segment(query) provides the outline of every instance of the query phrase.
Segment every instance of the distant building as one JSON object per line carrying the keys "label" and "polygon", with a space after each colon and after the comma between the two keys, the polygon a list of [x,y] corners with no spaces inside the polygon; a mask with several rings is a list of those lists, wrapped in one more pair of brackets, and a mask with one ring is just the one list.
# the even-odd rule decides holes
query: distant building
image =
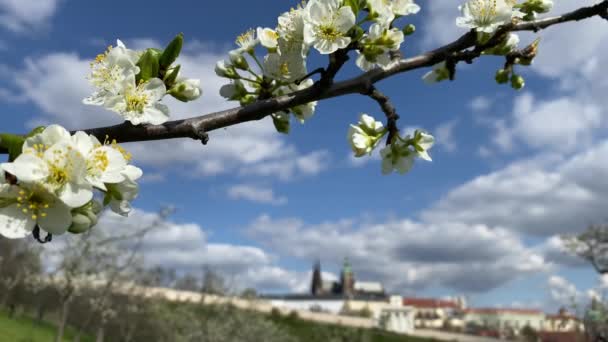
{"label": "distant building", "polygon": [[464,313],[464,320],[467,325],[472,324],[494,330],[503,334],[512,334],[516,336],[520,333],[521,329],[527,326],[531,327],[536,331],[542,331],[545,324],[545,315],[541,310],[527,309],[503,308],[477,308],[475,309],[467,309]]}
{"label": "distant building", "polygon": [[543,331],[548,332],[581,332],[584,330],[584,326],[580,319],[575,316],[571,314],[564,308],[560,308],[557,314],[553,315],[547,313]]}
{"label": "distant building", "polygon": [[464,327],[463,312],[466,306],[464,299],[450,300],[427,298],[410,298],[403,298],[403,306],[410,306],[415,308],[415,324],[416,328],[429,328],[438,329],[446,327],[455,328],[459,329]]}
{"label": "distant building", "polygon": [[341,296],[351,298],[359,296],[368,296],[381,297],[385,296],[385,292],[381,283],[377,282],[366,282],[356,281],[352,267],[348,259],[345,259],[340,275],[340,281],[323,281],[320,261],[316,262],[313,267],[310,292],[312,296],[322,297],[330,295],[335,296]]}
{"label": "distant building", "polygon": [[345,315],[366,317],[375,321],[378,327],[391,331],[402,333],[412,332],[414,328],[414,308],[403,305],[401,296],[391,296],[387,295],[382,284],[378,282],[356,281],[355,274],[349,261],[345,259],[340,275],[340,281],[325,281],[322,276],[321,263],[318,261],[314,263],[310,285],[310,294],[294,294],[265,296],[261,298],[268,300],[275,307],[290,310],[299,310],[329,313],[337,315]]}

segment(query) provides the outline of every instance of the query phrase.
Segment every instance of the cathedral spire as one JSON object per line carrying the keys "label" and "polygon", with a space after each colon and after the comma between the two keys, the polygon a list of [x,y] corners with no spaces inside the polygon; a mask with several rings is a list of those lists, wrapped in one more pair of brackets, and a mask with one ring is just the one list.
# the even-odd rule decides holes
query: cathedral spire
{"label": "cathedral spire", "polygon": [[314,297],[315,296],[322,294],[323,289],[323,285],[320,260],[317,260],[314,265],[313,268],[311,286],[311,293]]}

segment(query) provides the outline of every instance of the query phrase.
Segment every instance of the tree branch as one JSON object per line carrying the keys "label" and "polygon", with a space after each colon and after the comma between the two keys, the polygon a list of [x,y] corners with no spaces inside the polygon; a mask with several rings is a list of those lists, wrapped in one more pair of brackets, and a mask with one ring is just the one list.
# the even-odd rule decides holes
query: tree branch
{"label": "tree branch", "polygon": [[392,143],[394,137],[398,136],[399,132],[397,122],[400,118],[395,107],[391,102],[389,97],[384,94],[380,91],[374,86],[370,86],[369,90],[361,94],[368,96],[377,102],[386,116],[387,118],[387,123],[388,135],[386,143],[387,146]]}
{"label": "tree branch", "polygon": [[[86,129],[84,131],[95,136],[102,141],[107,137],[121,143],[170,139],[177,138],[190,138],[207,142],[207,132],[246,122],[260,120],[271,114],[311,102],[350,94],[365,93],[373,84],[397,74],[431,66],[449,59],[463,60],[469,62],[478,57],[482,49],[478,48],[471,51],[463,51],[476,46],[476,32],[470,31],[452,43],[414,57],[402,59],[386,69],[377,68],[352,79],[339,82],[329,82],[348,58],[347,54],[333,56],[332,65],[338,68],[327,70],[327,76],[310,88],[290,94],[256,102],[250,105],[212,113],[187,119],[167,122],[161,125],[134,126],[127,122],[114,126]],[[538,31],[557,24],[574,21],[578,21],[597,16],[604,18],[608,16],[608,0],[604,0],[596,5],[585,7],[559,16],[532,21],[506,25],[501,29],[504,33],[520,31]],[[0,154],[7,154],[6,149],[0,149]],[[492,46],[483,45],[484,49]]]}

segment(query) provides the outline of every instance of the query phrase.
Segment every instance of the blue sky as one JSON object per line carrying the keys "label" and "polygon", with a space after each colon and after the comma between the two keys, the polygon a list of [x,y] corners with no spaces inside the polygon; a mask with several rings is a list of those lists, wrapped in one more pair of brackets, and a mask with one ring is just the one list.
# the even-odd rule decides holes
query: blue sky
{"label": "blue sky", "polygon": [[[107,214],[98,229],[125,229],[149,221],[160,205],[171,204],[179,208],[169,224],[149,238],[145,252],[149,264],[160,264],[186,272],[198,272],[204,264],[225,272],[239,285],[266,291],[302,291],[307,287],[311,264],[319,257],[329,277],[336,274],[344,257],[351,258],[358,279],[382,281],[392,292],[424,296],[468,295],[475,305],[532,306],[553,309],[572,296],[585,301],[586,291],[604,284],[587,265],[562,253],[557,234],[580,232],[589,223],[605,219],[603,204],[608,197],[605,162],[608,158],[606,81],[599,76],[600,66],[608,62],[608,27],[597,19],[543,31],[541,51],[533,67],[520,70],[528,83],[521,93],[494,83],[493,74],[503,61],[490,57],[459,69],[456,81],[426,87],[420,80],[426,69],[400,75],[377,85],[394,100],[404,128],[424,128],[437,136],[438,144],[432,151],[433,163],[419,161],[408,175],[381,176],[379,161],[373,158],[354,162],[345,138],[348,126],[363,112],[383,117],[376,104],[363,96],[350,96],[321,102],[314,117],[303,126],[294,122],[290,136],[278,135],[268,120],[212,132],[208,147],[187,139],[126,145],[146,174],[132,217],[126,220]],[[185,74],[202,80],[204,95],[199,101],[186,105],[168,101],[174,118],[183,118],[232,107],[217,95],[224,81],[213,74],[214,62],[224,59],[236,36],[251,27],[276,25],[276,17],[293,5],[284,1],[244,2],[144,1],[0,0],[0,113],[5,131],[23,132],[37,124],[57,123],[75,129],[121,122],[115,114],[80,104],[90,90],[85,79],[89,61],[118,38],[134,49],[166,44],[176,33],[184,32],[187,44],[181,60]],[[408,20],[419,28],[403,47],[408,57],[447,42],[463,33],[455,27],[456,4],[446,1],[417,1],[424,10]],[[572,2],[557,0],[554,14],[574,8]],[[314,53],[308,62],[310,70],[327,62]],[[350,78],[359,72],[352,62],[339,77]],[[532,42],[532,34],[522,34],[522,42]]]}

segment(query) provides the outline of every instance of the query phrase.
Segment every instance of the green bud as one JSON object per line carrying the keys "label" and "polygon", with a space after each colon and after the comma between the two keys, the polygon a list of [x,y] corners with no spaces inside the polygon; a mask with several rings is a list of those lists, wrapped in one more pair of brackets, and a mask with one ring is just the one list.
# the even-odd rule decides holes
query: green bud
{"label": "green bud", "polygon": [[76,234],[80,234],[84,233],[89,230],[92,226],[91,220],[85,215],[81,214],[74,214],[72,220],[72,224],[68,230],[71,233]]}
{"label": "green bud", "polygon": [[249,95],[243,96],[240,100],[240,104],[243,106],[245,106],[255,102],[256,100],[257,102],[257,98],[256,96],[252,94],[247,94]]}
{"label": "green bud", "polygon": [[45,126],[40,126],[35,128],[31,131],[25,136],[26,139],[42,133],[46,128]]}
{"label": "green bud", "polygon": [[412,34],[416,31],[416,29],[415,25],[411,24],[409,24],[403,28],[403,32],[405,36],[408,36]]}
{"label": "green bud", "polygon": [[511,78],[511,85],[513,89],[520,90],[525,87],[525,81],[523,77],[522,76],[513,74],[513,75]]}
{"label": "green bud", "polygon": [[229,54],[230,61],[235,68],[242,70],[247,70],[249,69],[249,65],[245,57],[240,53],[236,51],[231,51]]}
{"label": "green bud", "polygon": [[137,64],[140,69],[140,73],[136,76],[136,81],[138,84],[142,81],[145,82],[153,78],[158,77],[159,73],[159,57],[158,53],[151,49],[147,49],[145,53],[141,56]]}
{"label": "green bud", "polygon": [[274,113],[276,114],[272,114],[273,123],[276,129],[279,133],[288,134],[289,134],[290,128],[290,118],[289,114],[283,113],[278,113],[280,114]]}
{"label": "green bud", "polygon": [[510,75],[510,71],[505,69],[499,69],[496,74],[495,79],[498,84],[504,84],[508,82],[509,80]]}
{"label": "green bud", "polygon": [[98,221],[98,218],[96,214],[91,211],[88,211],[86,214],[87,218],[89,219],[91,223],[91,227],[96,225]]}
{"label": "green bud", "polygon": [[353,34],[352,36],[353,40],[357,41],[361,39],[365,33],[365,31],[359,26],[357,26],[353,28]]}
{"label": "green bud", "polygon": [[159,61],[161,70],[167,70],[176,60],[180,55],[183,44],[183,35],[184,34],[180,33],[169,43],[160,57]]}
{"label": "green bud", "polygon": [[165,75],[164,80],[164,82],[167,88],[170,88],[175,82],[179,74],[182,65],[178,65],[173,68],[169,70],[169,72]]}

